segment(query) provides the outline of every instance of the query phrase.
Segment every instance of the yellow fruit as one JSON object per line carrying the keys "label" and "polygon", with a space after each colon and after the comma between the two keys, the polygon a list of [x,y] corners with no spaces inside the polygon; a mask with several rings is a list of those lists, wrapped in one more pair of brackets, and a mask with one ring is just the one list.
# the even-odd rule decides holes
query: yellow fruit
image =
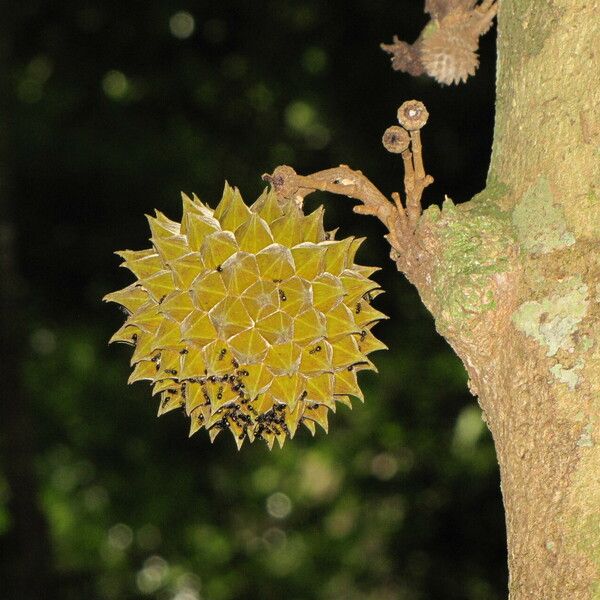
{"label": "yellow fruit", "polygon": [[286,436],[293,437],[300,422],[314,434],[316,422],[327,431],[328,410],[335,411],[337,401],[350,406],[349,395],[363,399],[357,380],[357,371],[376,368],[366,354],[386,347],[371,334],[372,325],[386,316],[369,305],[372,298],[382,291],[369,277],[377,269],[354,264],[354,256],[363,240],[351,238],[337,241],[324,231],[322,207],[306,217],[293,201],[281,203],[273,191],[265,191],[251,207],[245,205],[238,190],[226,185],[222,199],[214,211],[195,198],[184,196],[182,223],[172,221],[159,212],[149,219],[153,249],[117,252],[137,278],[132,285],[104,297],[123,306],[130,315],[110,341],[134,345],[130,382],[147,379],[153,383],[153,394],[160,394],[159,416],[181,406],[191,418],[190,435],[206,427],[212,441],[221,430],[230,429],[239,448],[245,440],[264,439],[271,449],[275,439],[283,446]]}

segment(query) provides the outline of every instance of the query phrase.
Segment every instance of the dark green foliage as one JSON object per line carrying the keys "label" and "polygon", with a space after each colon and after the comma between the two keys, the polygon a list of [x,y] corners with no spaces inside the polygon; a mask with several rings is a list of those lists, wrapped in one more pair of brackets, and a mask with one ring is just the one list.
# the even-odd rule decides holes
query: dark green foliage
{"label": "dark green foliage", "polygon": [[[13,18],[0,32],[14,47],[9,67],[0,77],[11,93],[12,113],[0,115],[0,126],[11,134],[7,163],[23,303],[14,318],[20,320],[23,387],[30,401],[40,499],[50,527],[53,574],[44,584],[48,598],[217,600],[450,599],[494,600],[505,596],[504,530],[497,471],[491,440],[468,393],[463,368],[436,333],[415,292],[393,269],[379,223],[352,214],[349,201],[322,196],[308,203],[326,202],[326,228],[341,227],[342,236],[370,236],[358,255],[359,262],[385,267],[376,277],[387,291],[377,306],[392,318],[377,333],[391,351],[374,356],[380,375],[362,374],[366,401],[351,412],[342,407],[329,436],[301,433],[281,451],[253,445],[238,453],[228,439],[187,438],[187,420],[174,412],[158,421],[145,384],[126,387],[128,349],[107,347],[106,340],[122,320],[115,307],[101,304],[102,295],[130,283],[129,273],[116,271],[115,247],[146,248],[146,225],[141,215],[155,208],[178,217],[180,188],[215,206],[226,177],[252,197],[261,191],[260,174],[285,161],[304,173],[344,162],[363,171],[387,193],[403,187],[400,161],[383,150],[379,139],[402,101],[416,96],[427,104],[431,117],[424,135],[426,165],[437,179],[424,198],[436,202],[444,191],[459,203],[483,187],[490,148],[493,95],[492,39],[485,37],[480,73],[465,86],[441,89],[434,83],[393,73],[377,45],[397,33],[404,38],[416,36],[425,20],[418,2],[345,1],[93,2],[23,0],[2,9]],[[14,523],[7,504],[12,490],[0,475],[0,581],[10,581],[9,560],[28,560],[8,544]],[[195,32],[184,40],[172,35],[168,22],[180,10],[195,17]],[[0,462],[0,474],[11,457],[4,453]],[[173,28],[185,33],[185,17]]]}

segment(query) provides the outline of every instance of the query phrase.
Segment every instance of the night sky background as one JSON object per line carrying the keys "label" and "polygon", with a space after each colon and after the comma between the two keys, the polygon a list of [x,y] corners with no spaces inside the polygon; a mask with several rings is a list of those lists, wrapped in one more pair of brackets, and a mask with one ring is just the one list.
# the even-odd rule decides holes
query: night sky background
{"label": "night sky background", "polygon": [[375,277],[387,291],[374,304],[392,318],[374,329],[391,350],[372,355],[380,374],[361,373],[366,402],[332,415],[329,435],[319,431],[313,439],[305,428],[280,451],[258,443],[237,451],[230,435],[220,435],[212,446],[204,430],[188,440],[188,421],[179,410],[156,420],[157,402],[144,382],[128,386],[130,348],[106,344],[124,318],[115,305],[100,302],[103,295],[133,282],[113,251],[149,248],[146,214],[157,208],[175,220],[181,217],[180,191],[193,192],[214,208],[226,178],[251,203],[264,188],[259,175],[287,163],[303,174],[344,163],[361,170],[387,195],[402,188],[402,160],[382,149],[381,138],[403,100],[423,100],[431,116],[422,134],[426,169],[436,180],[425,192],[424,202],[441,204],[444,194],[461,203],[485,187],[493,128],[495,28],[482,39],[480,69],[465,85],[448,87],[393,71],[379,45],[395,35],[412,42],[427,20],[416,0],[246,1],[126,0],[0,0],[0,219],[2,415],[0,419],[0,599],[139,600],[498,600],[506,596],[505,529],[494,448],[474,398],[468,393],[464,368],[434,327],[415,290],[396,271],[379,221],[351,213],[352,200],[316,193],[306,202],[309,211],[324,203],[326,229],[341,228],[338,237],[368,236],[358,255],[359,263],[383,267]]}

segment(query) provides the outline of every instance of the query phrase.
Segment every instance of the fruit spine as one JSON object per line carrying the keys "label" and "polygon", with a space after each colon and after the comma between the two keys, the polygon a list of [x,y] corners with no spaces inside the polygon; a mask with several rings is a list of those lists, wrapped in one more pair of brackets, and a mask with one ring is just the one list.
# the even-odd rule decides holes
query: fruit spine
{"label": "fruit spine", "polygon": [[357,380],[357,371],[376,368],[366,355],[385,346],[372,335],[371,327],[385,316],[369,304],[381,290],[369,277],[377,269],[354,264],[354,256],[363,239],[336,240],[323,229],[323,208],[306,216],[293,201],[280,201],[273,191],[265,191],[250,208],[244,203],[238,190],[226,184],[222,198],[214,211],[194,197],[183,195],[183,217],[180,224],[158,212],[149,219],[153,249],[117,252],[138,280],[103,299],[123,305],[129,318],[110,340],[134,345],[129,383],[145,379],[153,383],[153,394],[160,394],[159,416],[182,406],[191,419],[190,435],[206,427],[212,440],[224,428],[231,431],[239,449],[245,439],[264,439],[271,449],[276,438],[281,447],[287,436],[293,437],[300,422],[314,434],[317,423],[327,432],[329,410],[335,411],[337,401],[351,407],[350,395],[363,399]]}

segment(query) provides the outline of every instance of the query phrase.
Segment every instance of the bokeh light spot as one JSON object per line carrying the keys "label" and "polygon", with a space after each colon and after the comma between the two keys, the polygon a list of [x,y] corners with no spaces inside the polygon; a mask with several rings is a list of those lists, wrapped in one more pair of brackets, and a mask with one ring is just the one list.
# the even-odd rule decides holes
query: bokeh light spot
{"label": "bokeh light spot", "polygon": [[285,109],[285,117],[287,125],[294,130],[298,132],[302,132],[315,122],[316,116],[316,111],[310,104],[304,101],[294,101]]}
{"label": "bokeh light spot", "polygon": [[484,430],[485,425],[481,417],[481,410],[475,405],[465,407],[460,413],[456,421],[452,446],[454,451],[468,449],[474,447],[479,439]]}
{"label": "bokeh light spot", "polygon": [[187,588],[178,591],[172,598],[172,600],[199,600],[200,598],[197,590]]}
{"label": "bokeh light spot", "polygon": [[179,11],[171,16],[169,23],[169,28],[172,35],[181,40],[189,38],[195,32],[195,19],[189,12],[183,11]]}
{"label": "bokeh light spot", "polygon": [[381,480],[386,481],[392,478],[398,472],[398,461],[391,453],[380,453],[373,458],[371,464],[371,471],[374,476]]}
{"label": "bokeh light spot", "polygon": [[108,532],[108,542],[111,547],[118,550],[126,550],[131,544],[133,540],[133,533],[130,527],[122,523],[118,523],[110,528]]}
{"label": "bokeh light spot", "polygon": [[25,70],[24,75],[19,81],[17,87],[17,93],[20,99],[27,103],[33,103],[37,102],[42,98],[44,85],[51,76],[54,68],[53,62],[48,56],[40,55],[35,57],[30,61]]}
{"label": "bokeh light spot", "polygon": [[116,101],[124,99],[129,91],[130,85],[128,78],[121,71],[115,70],[111,70],[105,74],[102,80],[102,88],[107,96],[111,99]]}
{"label": "bokeh light spot", "polygon": [[143,593],[149,594],[154,592],[162,586],[169,572],[169,567],[167,562],[162,557],[154,555],[148,558],[144,563],[144,567],[136,574],[136,584],[139,590]]}
{"label": "bokeh light spot", "polygon": [[303,461],[301,467],[301,489],[302,493],[314,501],[323,501],[332,498],[338,493],[341,482],[343,471],[339,466],[334,470],[328,459],[323,455],[317,452],[309,452]]}
{"label": "bokeh light spot", "polygon": [[177,591],[176,595],[171,600],[200,600],[199,592],[202,586],[200,577],[190,572],[186,572],[176,578],[175,587]]}
{"label": "bokeh light spot", "polygon": [[292,507],[292,503],[289,497],[285,494],[281,492],[276,492],[267,498],[266,504],[267,512],[273,517],[279,519],[284,519],[291,513]]}

